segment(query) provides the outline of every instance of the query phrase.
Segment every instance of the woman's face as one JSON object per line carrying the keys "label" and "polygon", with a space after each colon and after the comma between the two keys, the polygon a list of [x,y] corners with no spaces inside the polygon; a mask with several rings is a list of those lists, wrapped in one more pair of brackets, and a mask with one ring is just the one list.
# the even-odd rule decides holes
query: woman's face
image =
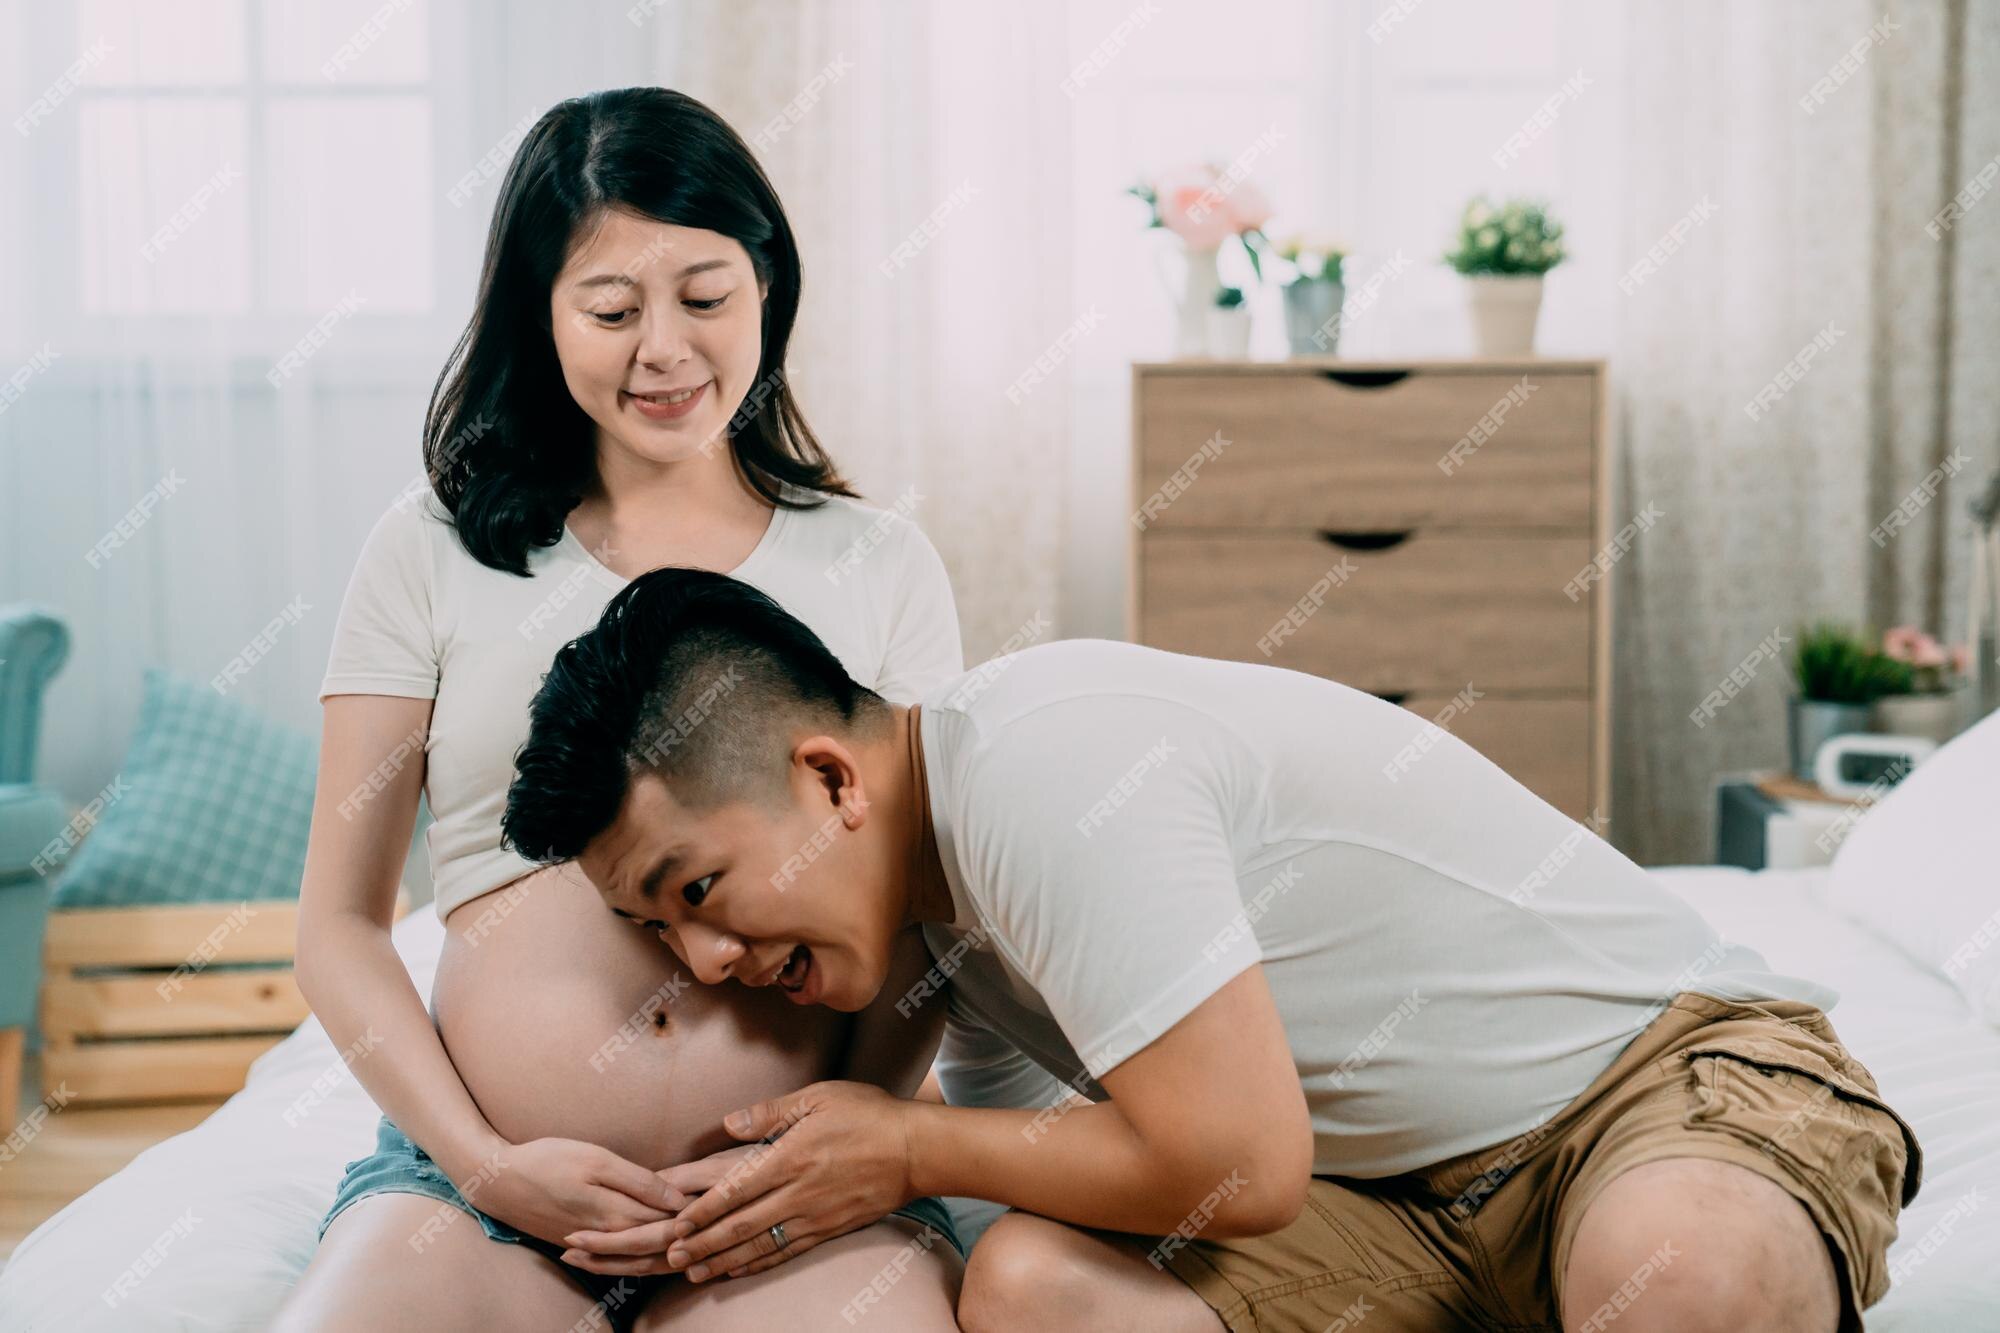
{"label": "woman's face", "polygon": [[746,251],[733,239],[716,232],[669,224],[614,209],[575,248],[551,289],[551,330],[565,382],[576,401],[597,424],[599,449],[619,448],[652,463],[676,462],[727,443],[729,422],[751,389],[761,359],[762,294]]}

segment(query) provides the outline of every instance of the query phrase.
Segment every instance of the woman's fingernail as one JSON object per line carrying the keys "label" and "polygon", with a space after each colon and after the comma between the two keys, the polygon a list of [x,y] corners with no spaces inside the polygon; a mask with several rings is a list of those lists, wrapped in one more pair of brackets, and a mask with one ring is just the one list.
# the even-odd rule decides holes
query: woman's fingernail
{"label": "woman's fingernail", "polygon": [[686,1250],[680,1247],[671,1247],[668,1253],[668,1260],[671,1266],[678,1268],[686,1266],[689,1256]]}
{"label": "woman's fingernail", "polygon": [[707,1265],[703,1264],[698,1264],[688,1270],[688,1277],[692,1280],[698,1282],[705,1280],[708,1276],[709,1272]]}
{"label": "woman's fingernail", "polygon": [[731,1113],[725,1117],[725,1126],[732,1132],[739,1134],[747,1130],[749,1123],[749,1117],[747,1112],[739,1111]]}

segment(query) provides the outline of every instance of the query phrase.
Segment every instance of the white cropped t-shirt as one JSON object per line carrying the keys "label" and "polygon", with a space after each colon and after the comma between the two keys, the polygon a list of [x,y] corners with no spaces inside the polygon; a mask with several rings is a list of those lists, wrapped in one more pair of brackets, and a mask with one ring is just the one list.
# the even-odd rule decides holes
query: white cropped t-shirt
{"label": "white cropped t-shirt", "polygon": [[[537,868],[501,844],[501,820],[516,753],[527,737],[531,701],[560,646],[594,626],[610,598],[628,583],[600,562],[567,527],[556,545],[529,551],[527,579],[485,566],[468,554],[442,504],[427,490],[420,499],[401,501],[378,520],[363,546],[344,597],[320,696],[360,693],[436,699],[424,746],[427,768],[425,791],[435,820],[426,833],[439,917]],[[731,575],[759,588],[813,630],[859,681],[896,703],[909,703],[964,668],[955,604],[943,561],[918,527],[902,516],[835,495],[813,510],[775,509],[762,541]]]}

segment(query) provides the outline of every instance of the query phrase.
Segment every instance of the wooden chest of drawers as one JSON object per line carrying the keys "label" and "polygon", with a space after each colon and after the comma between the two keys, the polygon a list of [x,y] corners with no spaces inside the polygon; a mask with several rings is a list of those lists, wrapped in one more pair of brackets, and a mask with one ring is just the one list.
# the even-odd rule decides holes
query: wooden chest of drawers
{"label": "wooden chest of drawers", "polygon": [[1135,641],[1179,652],[1284,666],[1333,678],[1435,718],[1468,686],[1474,693],[1441,723],[1574,818],[1608,820],[1609,605],[1603,571],[1592,564],[1608,537],[1602,363],[1554,360],[1366,363],[1307,357],[1285,362],[1178,362],[1135,366],[1134,552],[1129,624]]}

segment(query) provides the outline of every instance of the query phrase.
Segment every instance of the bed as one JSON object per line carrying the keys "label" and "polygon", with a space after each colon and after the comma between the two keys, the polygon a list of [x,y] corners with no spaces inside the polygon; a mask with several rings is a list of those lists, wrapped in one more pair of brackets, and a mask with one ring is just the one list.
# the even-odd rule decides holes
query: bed
{"label": "bed", "polygon": [[[0,1333],[34,1330],[247,1330],[263,1328],[311,1257],[316,1230],[345,1162],[369,1151],[377,1112],[313,1020],[256,1063],[245,1088],[199,1127],[147,1149],[125,1169],[66,1207],[24,1240],[0,1277]],[[1661,870],[1658,876],[1730,937],[1760,948],[1775,969],[1814,977],[1842,990],[1832,1018],[1845,1043],[1874,1071],[1887,1098],[1914,1123],[1926,1153],[1926,1178],[1921,1195],[1905,1214],[1891,1263],[1896,1285],[1869,1317],[1869,1329],[1900,1333],[1972,1333],[2000,1329],[2000,1020],[1981,1008],[1976,969],[1942,970],[1906,937],[1899,943],[1842,896],[1834,868],[1756,872],[1704,867]],[[443,934],[433,913],[418,912],[395,927],[395,944],[426,995]],[[1924,909],[1918,863],[1906,856],[1876,892],[1902,924]],[[1960,858],[1957,869],[1981,876],[1956,897],[1979,899],[1976,910],[2000,913],[2000,874],[1993,859]],[[1999,763],[1959,798],[1990,811],[2000,790]],[[1947,921],[1940,936],[1948,944],[1973,934]],[[2000,716],[1984,725],[2000,751]],[[2000,964],[2000,945],[1977,963]],[[1860,827],[1871,832],[1887,804]]]}
{"label": "bed", "polygon": [[[1913,1123],[1925,1155],[1922,1193],[1901,1216],[1898,1241],[1889,1258],[1895,1286],[1866,1319],[1871,1333],[1989,1333],[2000,1328],[2000,1028],[1977,1015],[1955,987],[1864,926],[1827,906],[1828,868],[1759,872],[1703,866],[1655,872],[1727,936],[1757,946],[1775,970],[1822,979],[1842,992],[1830,1016],[1844,1044],[1872,1071],[1889,1103]],[[1993,899],[2000,908],[2000,871],[1996,871]]]}

